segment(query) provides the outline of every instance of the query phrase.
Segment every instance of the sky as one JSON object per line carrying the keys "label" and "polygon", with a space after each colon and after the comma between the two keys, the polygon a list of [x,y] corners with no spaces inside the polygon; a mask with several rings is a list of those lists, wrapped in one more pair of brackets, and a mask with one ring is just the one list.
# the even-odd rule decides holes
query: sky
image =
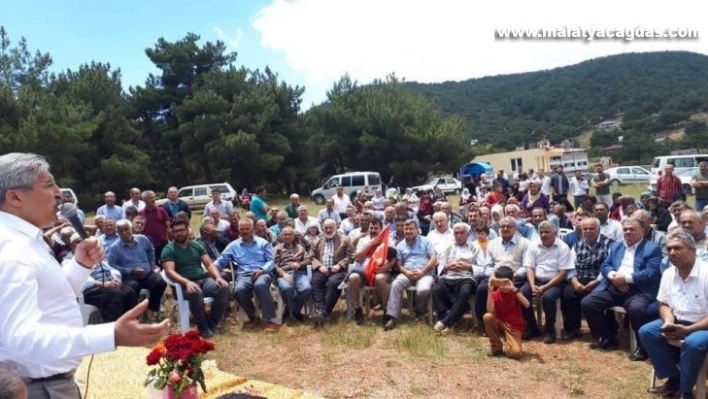
{"label": "sky", "polygon": [[[326,100],[326,93],[341,76],[348,74],[362,85],[391,74],[409,81],[430,82],[457,81],[486,76],[534,71],[575,64],[592,58],[630,52],[684,50],[708,54],[708,2],[676,0],[670,2],[603,0],[584,2],[548,0],[526,1],[515,0],[477,2],[469,0],[254,0],[150,1],[0,0],[0,21],[14,42],[25,36],[31,49],[50,53],[54,59],[53,70],[77,69],[81,64],[93,61],[107,62],[122,71],[123,87],[143,85],[149,73],[158,72],[144,53],[162,36],[169,41],[179,40],[189,32],[199,34],[203,41],[222,40],[230,50],[238,53],[237,64],[252,69],[263,69],[268,66],[290,85],[304,86],[303,109]],[[698,39],[626,40],[598,39],[512,40],[495,38],[495,30],[506,28],[533,29],[579,29],[644,30],[691,29],[699,35]]]}

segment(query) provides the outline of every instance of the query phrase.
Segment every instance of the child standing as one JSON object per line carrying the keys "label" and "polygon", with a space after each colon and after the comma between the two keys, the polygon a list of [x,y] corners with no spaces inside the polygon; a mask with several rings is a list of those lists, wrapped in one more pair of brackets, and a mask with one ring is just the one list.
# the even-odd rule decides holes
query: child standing
{"label": "child standing", "polygon": [[513,270],[506,266],[499,266],[489,280],[489,294],[487,300],[487,312],[483,318],[485,329],[490,341],[491,350],[488,356],[498,356],[504,354],[513,359],[519,359],[522,355],[522,338],[524,327],[522,312],[522,307],[528,308],[531,304],[514,285],[512,281],[513,275]]}

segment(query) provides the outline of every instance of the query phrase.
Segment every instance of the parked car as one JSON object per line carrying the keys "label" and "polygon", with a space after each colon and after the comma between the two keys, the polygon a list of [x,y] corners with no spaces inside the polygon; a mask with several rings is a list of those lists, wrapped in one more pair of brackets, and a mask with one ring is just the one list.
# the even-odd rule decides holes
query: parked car
{"label": "parked car", "polygon": [[[237,197],[237,193],[229,183],[223,182],[224,183],[203,184],[183,187],[179,189],[178,194],[179,199],[183,200],[192,208],[203,208],[208,202],[212,200],[212,189],[218,189],[221,193],[221,199],[225,201],[234,201]],[[155,202],[158,205],[165,203],[168,199],[161,199]]]}
{"label": "parked car", "polygon": [[647,184],[651,181],[652,173],[640,166],[621,166],[607,169],[605,172],[610,176],[610,184],[614,186],[618,185],[635,184]]}
{"label": "parked car", "polygon": [[[675,173],[676,176],[680,178],[684,192],[688,196],[693,194],[693,189],[691,185],[691,181],[694,174],[698,171],[697,167],[693,168],[685,169]],[[658,175],[652,175],[649,186],[649,188],[653,193],[657,193],[657,185]]]}
{"label": "parked car", "polygon": [[322,187],[316,189],[311,192],[311,196],[314,202],[318,205],[324,205],[326,198],[332,197],[336,192],[336,188],[339,184],[343,186],[345,194],[350,196],[353,202],[355,201],[357,192],[364,189],[365,185],[369,187],[369,191],[372,195],[378,189],[382,189],[382,184],[380,175],[376,172],[352,172],[343,174],[335,175],[329,178]]}
{"label": "parked car", "polygon": [[460,194],[462,190],[462,183],[457,179],[450,176],[444,176],[440,177],[434,177],[430,179],[422,185],[412,187],[413,192],[432,190],[436,187],[441,188],[444,193],[448,194],[452,193],[456,194]]}

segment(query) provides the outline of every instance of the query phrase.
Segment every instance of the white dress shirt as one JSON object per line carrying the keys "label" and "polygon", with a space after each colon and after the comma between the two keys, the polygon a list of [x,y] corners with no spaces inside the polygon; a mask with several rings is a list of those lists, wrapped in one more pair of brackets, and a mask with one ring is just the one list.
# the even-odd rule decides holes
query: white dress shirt
{"label": "white dress shirt", "polygon": [[540,240],[532,242],[525,254],[523,266],[534,269],[536,278],[542,280],[546,281],[550,280],[559,274],[562,270],[571,270],[575,269],[574,259],[571,255],[571,249],[557,237],[551,247],[546,247]]}
{"label": "white dress shirt", "polygon": [[300,233],[305,235],[308,231],[310,227],[315,226],[320,227],[319,223],[318,223],[317,219],[309,215],[306,222],[302,222],[299,217],[295,219],[295,231]]}
{"label": "white dress shirt", "polygon": [[579,181],[574,177],[569,180],[569,192],[574,196],[583,196],[587,195],[589,187],[587,180],[583,179]]}
{"label": "white dress shirt", "polygon": [[78,367],[83,357],[91,354],[115,350],[114,323],[84,326],[76,298],[91,271],[71,260],[63,268],[57,263],[43,239],[41,230],[16,216],[0,211],[0,291],[0,362],[12,362],[20,366],[21,377],[40,378],[68,372]]}
{"label": "white dress shirt", "polygon": [[657,297],[657,300],[666,304],[671,308],[677,320],[694,323],[708,316],[708,264],[697,258],[688,277],[684,280],[678,275],[676,267],[672,266],[665,270],[662,276],[660,286]]}
{"label": "white dress shirt", "polygon": [[613,240],[619,242],[623,242],[624,238],[622,224],[615,220],[608,218],[605,222],[601,224],[600,229],[600,233]]}
{"label": "white dress shirt", "polygon": [[124,202],[122,206],[123,210],[127,210],[127,208],[131,206],[135,207],[138,211],[143,210],[145,207],[145,202],[139,199],[137,204],[131,200],[127,200],[129,201]]}
{"label": "white dress shirt", "polygon": [[444,232],[442,233],[433,228],[428,232],[427,237],[430,242],[433,246],[435,250],[438,257],[444,256],[444,254],[453,243],[454,245],[455,241],[453,231],[450,227]]}
{"label": "white dress shirt", "polygon": [[634,272],[634,266],[635,254],[637,249],[639,245],[642,241],[641,240],[635,244],[631,246],[627,246],[625,242],[625,254],[620,265],[620,266],[616,272],[613,271],[608,273],[608,277],[613,278],[616,274],[620,274],[624,276],[627,283],[633,283],[632,275]]}
{"label": "white dress shirt", "polygon": [[535,181],[538,181],[540,185],[540,192],[548,196],[550,193],[550,187],[551,181],[549,176],[544,175],[543,178],[538,177]]}
{"label": "white dress shirt", "polygon": [[352,205],[351,201],[349,196],[344,194],[343,193],[342,198],[338,197],[335,193],[332,197],[334,204],[333,208],[335,212],[342,214],[346,213],[348,206]]}

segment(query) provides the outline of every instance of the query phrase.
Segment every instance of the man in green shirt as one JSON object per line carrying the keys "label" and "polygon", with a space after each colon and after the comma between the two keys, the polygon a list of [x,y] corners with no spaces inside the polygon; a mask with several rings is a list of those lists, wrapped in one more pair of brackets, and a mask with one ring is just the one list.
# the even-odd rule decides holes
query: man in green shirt
{"label": "man in green shirt", "polygon": [[[201,244],[188,239],[188,222],[180,219],[173,221],[171,227],[174,240],[168,243],[163,250],[161,257],[163,266],[169,278],[184,289],[185,299],[189,301],[190,310],[201,335],[206,338],[212,337],[219,325],[228,303],[229,295],[229,285],[220,275],[219,271],[212,262],[206,250]],[[204,304],[204,297],[210,297],[214,299],[208,319],[205,313]]]}
{"label": "man in green shirt", "polygon": [[610,193],[610,179],[608,174],[603,171],[603,166],[600,164],[596,164],[595,169],[597,175],[592,178],[592,185],[595,189],[595,195],[598,202],[605,203],[609,209],[613,204],[613,202]]}
{"label": "man in green shirt", "polygon": [[285,207],[285,211],[287,212],[289,218],[293,219],[293,220],[298,218],[298,214],[297,210],[300,205],[300,201],[299,203],[300,198],[298,194],[294,193],[292,194],[291,194],[289,198],[290,204]]}
{"label": "man in green shirt", "polygon": [[703,208],[708,204],[708,162],[702,161],[698,165],[699,169],[693,176],[691,180],[691,186],[693,187],[695,195],[695,205],[694,207],[697,212],[703,212]]}

